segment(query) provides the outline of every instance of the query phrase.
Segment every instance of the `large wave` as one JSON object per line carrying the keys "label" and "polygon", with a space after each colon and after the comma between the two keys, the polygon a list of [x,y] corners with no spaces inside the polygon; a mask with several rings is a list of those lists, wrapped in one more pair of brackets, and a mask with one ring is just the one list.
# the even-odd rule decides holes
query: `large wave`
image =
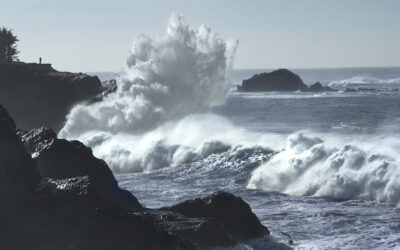
{"label": "large wave", "polygon": [[297,133],[287,137],[287,145],[285,149],[274,156],[266,163],[262,165],[254,171],[247,188],[254,189],[272,190],[294,195],[325,197],[342,200],[355,199],[367,199],[393,203],[400,203],[400,167],[397,144],[391,145],[389,141],[372,142],[371,137],[369,142],[353,142],[349,144],[343,144],[342,142],[328,143],[317,137],[307,136],[302,133]]}

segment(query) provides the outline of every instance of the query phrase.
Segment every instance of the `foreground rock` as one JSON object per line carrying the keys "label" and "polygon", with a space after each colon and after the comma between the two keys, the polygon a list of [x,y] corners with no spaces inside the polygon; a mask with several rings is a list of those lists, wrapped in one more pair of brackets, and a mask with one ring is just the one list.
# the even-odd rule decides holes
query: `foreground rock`
{"label": "foreground rock", "polygon": [[[213,228],[217,230],[207,230],[210,232],[216,231],[220,234],[214,234],[207,236],[207,238],[198,240],[202,246],[209,246],[222,240],[227,245],[233,245],[239,242],[269,234],[269,230],[264,226],[260,222],[254,213],[252,213],[250,206],[241,199],[241,198],[225,192],[219,192],[203,198],[200,198],[183,202],[174,206],[163,208],[162,210],[172,211],[183,215],[190,218],[202,218],[206,221],[202,223],[203,227]],[[198,236],[189,231],[189,233],[185,230],[174,233],[190,238]]]}
{"label": "foreground rock", "polygon": [[56,132],[61,128],[66,116],[71,108],[75,103],[84,101],[92,97],[100,94],[103,90],[103,86],[98,78],[79,73],[58,72],[52,68],[50,64],[30,64],[17,62],[15,63],[0,63],[0,102],[7,107],[8,110],[17,122],[20,128],[28,130],[44,125],[53,128]]}
{"label": "foreground rock", "polygon": [[232,246],[239,242],[268,235],[268,229],[262,225],[246,203],[240,198],[227,193],[217,193],[207,197],[184,202],[174,206],[157,210],[145,209],[132,194],[119,188],[117,182],[105,162],[94,157],[90,149],[79,142],[57,139],[53,131],[44,127],[27,132],[18,130],[5,109],[0,105],[0,204],[0,249],[131,249],[194,249],[212,246]]}
{"label": "foreground rock", "polygon": [[138,209],[142,207],[135,197],[128,191],[120,189],[111,171],[105,162],[93,156],[91,149],[85,146],[80,141],[69,141],[62,139],[58,139],[55,133],[51,129],[44,127],[27,132],[20,131],[19,134],[26,149],[33,157],[33,159],[36,163],[36,168],[40,175],[47,178],[65,179],[80,176],[86,176],[90,177],[91,182],[95,189],[115,205],[127,208]]}

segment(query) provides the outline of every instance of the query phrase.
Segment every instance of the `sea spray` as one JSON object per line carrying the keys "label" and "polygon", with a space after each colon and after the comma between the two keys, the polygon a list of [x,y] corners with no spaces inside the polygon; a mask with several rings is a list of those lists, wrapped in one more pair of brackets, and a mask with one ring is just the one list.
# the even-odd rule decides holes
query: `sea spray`
{"label": "sea spray", "polygon": [[188,114],[208,111],[210,107],[224,103],[230,87],[226,79],[226,72],[229,68],[236,46],[235,42],[225,42],[221,37],[206,26],[202,26],[196,31],[192,30],[186,23],[184,18],[180,15],[173,15],[169,22],[166,35],[157,39],[148,37],[143,35],[135,40],[125,68],[119,75],[117,80],[118,88],[116,93],[110,95],[101,102],[90,105],[77,105],[68,116],[66,124],[60,132],[60,137],[71,138],[76,138],[89,131],[95,130],[113,133],[141,133],[156,127],[165,121],[181,118]]}
{"label": "sea spray", "polygon": [[[143,35],[134,41],[126,66],[117,79],[117,92],[108,95],[103,101],[91,104],[79,104],[72,109],[63,128],[59,133],[60,137],[70,139],[79,139],[91,147],[96,155],[105,159],[115,171],[136,171],[157,169],[171,164],[176,157],[183,161],[189,160],[189,155],[182,156],[182,149],[175,145],[169,145],[164,135],[172,130],[173,124],[189,114],[207,112],[214,106],[224,103],[230,89],[230,85],[226,79],[227,70],[230,69],[238,41],[226,42],[209,28],[203,25],[196,31],[190,28],[183,16],[175,14],[170,17],[166,35],[158,38],[152,38]],[[178,151],[180,156],[175,156]]]}

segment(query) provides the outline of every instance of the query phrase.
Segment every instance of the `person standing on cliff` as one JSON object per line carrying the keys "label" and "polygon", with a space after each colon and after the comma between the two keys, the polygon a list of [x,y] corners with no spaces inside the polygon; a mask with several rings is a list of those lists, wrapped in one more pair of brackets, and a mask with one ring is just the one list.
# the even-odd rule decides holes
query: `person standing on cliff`
{"label": "person standing on cliff", "polygon": [[40,56],[39,58],[39,64],[43,63],[42,62],[42,58]]}

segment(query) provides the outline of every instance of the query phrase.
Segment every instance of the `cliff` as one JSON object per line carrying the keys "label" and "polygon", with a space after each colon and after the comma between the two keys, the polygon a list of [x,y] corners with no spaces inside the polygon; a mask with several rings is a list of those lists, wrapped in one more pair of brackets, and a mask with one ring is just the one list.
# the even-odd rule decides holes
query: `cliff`
{"label": "cliff", "polygon": [[59,72],[52,68],[50,64],[42,64],[15,62],[13,63],[0,63],[0,101],[8,110],[22,129],[28,130],[45,125],[57,131],[61,128],[66,116],[73,105],[86,100],[101,93],[102,91],[102,85],[99,78],[80,73]]}

